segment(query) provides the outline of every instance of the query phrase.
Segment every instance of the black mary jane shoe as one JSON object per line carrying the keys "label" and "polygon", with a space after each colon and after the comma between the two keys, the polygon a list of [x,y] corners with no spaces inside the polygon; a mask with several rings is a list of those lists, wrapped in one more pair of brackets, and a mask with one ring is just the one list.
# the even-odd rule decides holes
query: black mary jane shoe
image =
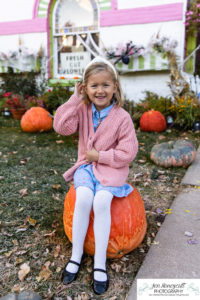
{"label": "black mary jane shoe", "polygon": [[[107,290],[109,286],[109,280],[108,275],[106,270],[96,268],[96,269],[93,270],[93,289],[95,294],[100,295],[107,291]],[[107,280],[105,281],[98,281],[94,279],[94,273],[95,271],[102,272],[106,273],[107,275]]]}
{"label": "black mary jane shoe", "polygon": [[65,285],[69,284],[75,280],[76,280],[79,270],[78,268],[78,271],[76,273],[72,273],[66,270],[66,268],[69,262],[70,263],[74,264],[80,267],[80,264],[72,260],[68,260],[70,261],[65,265],[62,275],[62,278],[61,278],[64,285]]}

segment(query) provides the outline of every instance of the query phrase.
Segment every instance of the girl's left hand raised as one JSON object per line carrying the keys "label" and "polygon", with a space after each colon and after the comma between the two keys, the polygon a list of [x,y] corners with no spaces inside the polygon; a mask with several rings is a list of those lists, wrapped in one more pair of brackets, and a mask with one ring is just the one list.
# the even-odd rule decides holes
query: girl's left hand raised
{"label": "girl's left hand raised", "polygon": [[97,150],[93,147],[92,150],[88,151],[87,149],[86,154],[86,161],[89,162],[93,162],[98,161],[99,155]]}

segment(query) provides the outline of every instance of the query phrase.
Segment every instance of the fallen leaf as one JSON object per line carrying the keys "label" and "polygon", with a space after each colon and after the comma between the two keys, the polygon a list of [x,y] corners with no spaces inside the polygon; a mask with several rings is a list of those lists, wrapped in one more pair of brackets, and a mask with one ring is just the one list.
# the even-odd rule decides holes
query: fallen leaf
{"label": "fallen leaf", "polygon": [[15,254],[18,255],[23,255],[29,251],[27,250],[22,250],[20,251],[19,251]]}
{"label": "fallen leaf", "polygon": [[61,267],[57,267],[56,270],[57,274],[58,273],[63,269]]}
{"label": "fallen leaf", "polygon": [[173,183],[177,184],[179,182],[177,177],[174,177],[173,182]]}
{"label": "fallen leaf", "polygon": [[23,260],[21,258],[17,258],[16,261],[16,265],[19,264],[21,264]]}
{"label": "fallen leaf", "polygon": [[16,232],[16,233],[25,231],[29,228],[26,226],[19,226],[21,227],[17,229]]}
{"label": "fallen leaf", "polygon": [[117,264],[118,263],[113,263],[112,265],[111,263],[111,268],[115,270],[116,272],[120,272],[121,268],[121,265]]}
{"label": "fallen leaf", "polygon": [[33,194],[40,194],[42,192],[40,190],[36,190],[31,193]]}
{"label": "fallen leaf", "polygon": [[55,200],[60,201],[61,200],[59,196],[59,194],[52,194],[52,198]]}
{"label": "fallen leaf", "polygon": [[19,244],[17,240],[15,239],[13,240],[12,241],[15,246],[16,246],[20,245]]}
{"label": "fallen leaf", "polygon": [[54,258],[57,258],[59,254],[61,246],[60,248],[60,245],[57,245],[55,250],[54,253]]}
{"label": "fallen leaf", "polygon": [[185,231],[184,235],[190,237],[194,236],[193,235],[193,233],[191,232]]}
{"label": "fallen leaf", "polygon": [[20,268],[20,269],[18,273],[18,277],[20,281],[24,281],[25,278],[30,271],[30,266],[26,263],[25,263],[21,265]]}
{"label": "fallen leaf", "polygon": [[81,300],[89,300],[90,299],[89,295],[84,292],[82,292],[81,295]]}
{"label": "fallen leaf", "polygon": [[146,163],[146,160],[140,159],[139,158],[138,162],[144,164],[142,163]]}
{"label": "fallen leaf", "polygon": [[150,248],[151,242],[151,238],[149,236],[147,239],[147,244]]}
{"label": "fallen leaf", "polygon": [[21,288],[20,285],[16,284],[16,286],[15,284],[11,290],[11,292],[14,292],[12,293],[16,292],[20,292]]}
{"label": "fallen leaf", "polygon": [[30,159],[30,157],[26,157],[28,158],[25,158],[21,160],[20,161],[20,165],[25,165]]}
{"label": "fallen leaf", "polygon": [[140,247],[139,252],[144,253],[145,252],[143,248],[141,248]]}
{"label": "fallen leaf", "polygon": [[55,234],[56,230],[53,230],[52,232],[45,234],[44,233],[44,237],[48,236],[51,237],[55,236]]}
{"label": "fallen leaf", "polygon": [[192,244],[198,244],[198,240],[194,239],[195,240],[190,239],[186,241],[189,242],[187,243],[191,245]]}
{"label": "fallen leaf", "polygon": [[28,220],[28,221],[31,226],[35,226],[37,222],[36,220],[31,218],[30,216]]}
{"label": "fallen leaf", "polygon": [[8,258],[12,255],[13,251],[12,250],[3,254],[7,257],[5,258]]}
{"label": "fallen leaf", "polygon": [[52,187],[55,189],[58,189],[62,186],[59,184],[54,184]]}
{"label": "fallen leaf", "polygon": [[56,143],[59,144],[64,143],[64,141],[62,140],[56,140]]}
{"label": "fallen leaf", "polygon": [[58,173],[55,169],[53,170],[55,175],[58,175]]}
{"label": "fallen leaf", "polygon": [[158,138],[160,140],[162,140],[166,138],[164,135],[159,135]]}
{"label": "fallen leaf", "polygon": [[165,171],[161,170],[157,170],[157,171],[160,175],[164,175],[165,173]]}
{"label": "fallen leaf", "polygon": [[28,195],[27,188],[25,188],[20,190],[19,189],[20,196],[23,197],[27,195]]}
{"label": "fallen leaf", "polygon": [[172,209],[166,209],[165,212],[165,214],[171,214],[172,213]]}
{"label": "fallen leaf", "polygon": [[0,180],[3,180],[5,178],[2,176],[0,176]]}
{"label": "fallen leaf", "polygon": [[151,244],[154,245],[158,245],[160,243],[155,241]]}
{"label": "fallen leaf", "polygon": [[42,280],[46,281],[51,275],[52,273],[53,272],[49,269],[50,263],[51,265],[50,261],[47,261],[42,268],[41,272],[40,272],[38,277],[36,277],[37,281],[40,282]]}

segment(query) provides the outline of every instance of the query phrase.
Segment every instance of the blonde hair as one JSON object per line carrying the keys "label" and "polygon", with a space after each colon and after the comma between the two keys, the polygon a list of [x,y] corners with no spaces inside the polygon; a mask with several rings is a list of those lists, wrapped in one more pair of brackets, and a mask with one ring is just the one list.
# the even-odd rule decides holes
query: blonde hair
{"label": "blonde hair", "polygon": [[[111,67],[103,62],[98,62],[94,63],[87,68],[84,75],[84,84],[87,85],[89,78],[91,75],[96,74],[100,72],[104,71],[108,72],[111,76],[114,83],[114,84],[117,83],[117,90],[114,94],[113,97],[114,101],[117,106],[122,107],[124,103],[124,98],[120,83],[119,78],[119,76],[116,77],[117,71],[116,74],[115,74]],[[90,104],[91,102],[86,92],[84,92],[83,97],[83,102],[86,104]]]}

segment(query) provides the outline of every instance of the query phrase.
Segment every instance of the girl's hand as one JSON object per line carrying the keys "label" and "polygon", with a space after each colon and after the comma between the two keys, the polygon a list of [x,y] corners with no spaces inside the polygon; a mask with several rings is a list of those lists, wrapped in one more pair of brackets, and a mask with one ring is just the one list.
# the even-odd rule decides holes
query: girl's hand
{"label": "girl's hand", "polygon": [[88,151],[86,151],[86,161],[89,162],[94,162],[98,161],[99,155],[97,150],[96,152],[96,150],[93,146],[92,150]]}
{"label": "girl's hand", "polygon": [[82,99],[83,97],[84,86],[83,83],[79,82],[78,81],[75,85],[75,88],[74,93],[78,98]]}

